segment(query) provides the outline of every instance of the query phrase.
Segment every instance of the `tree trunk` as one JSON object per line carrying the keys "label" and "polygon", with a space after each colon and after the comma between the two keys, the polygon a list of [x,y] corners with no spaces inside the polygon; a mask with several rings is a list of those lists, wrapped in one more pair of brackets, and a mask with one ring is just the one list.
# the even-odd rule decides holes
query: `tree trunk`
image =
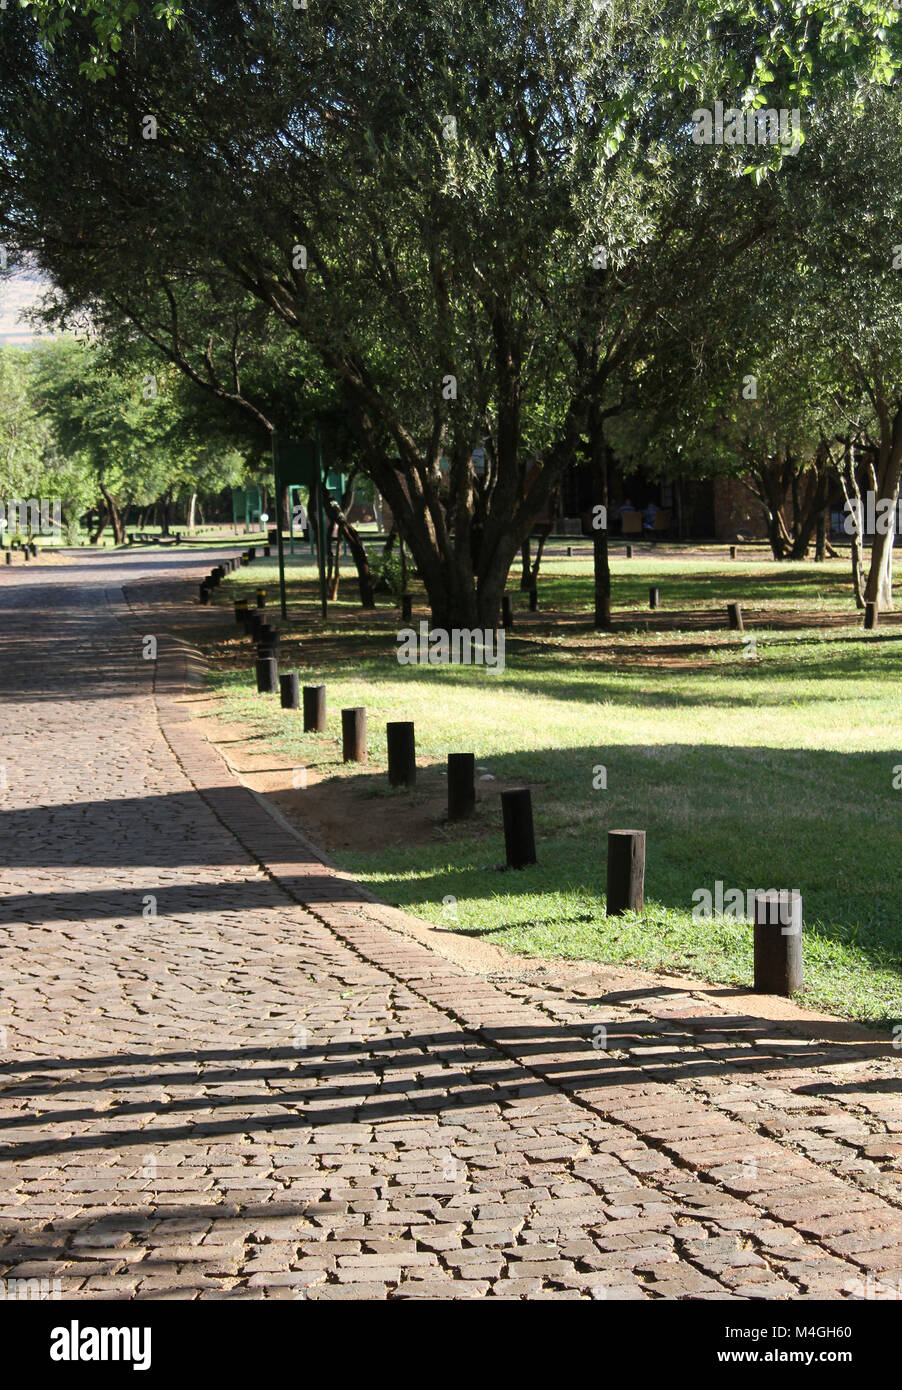
{"label": "tree trunk", "polygon": [[603,436],[603,427],[597,407],[593,406],[590,418],[590,457],[592,472],[593,498],[593,524],[595,515],[594,506],[603,506],[604,528],[593,528],[594,615],[593,623],[596,630],[609,630],[611,626],[611,581],[609,560],[607,515],[610,450]]}
{"label": "tree trunk", "polygon": [[[877,413],[880,424],[879,468],[874,475],[875,503],[875,515],[878,521],[878,528],[872,545],[869,571],[864,596],[866,602],[876,602],[878,612],[892,610],[892,561],[895,536],[900,477],[902,466],[902,404],[896,411],[891,421],[885,399],[877,397]],[[888,516],[889,524],[881,528],[880,523],[883,516]]]}
{"label": "tree trunk", "polygon": [[777,484],[770,469],[766,466],[755,468],[752,475],[759,486],[753,491],[764,512],[768,539],[774,560],[781,560],[785,558],[788,539],[780,512],[781,499]]}
{"label": "tree trunk", "polygon": [[526,537],[521,546],[521,574],[520,587],[521,591],[528,591],[532,587],[531,582],[531,542],[530,537]]}
{"label": "tree trunk", "polygon": [[[115,543],[119,545],[125,542],[125,534],[120,515],[116,504],[104,483],[100,481],[99,486],[104,499],[113,528]],[[97,533],[98,540],[107,522],[104,521]]]}
{"label": "tree trunk", "polygon": [[879,612],[891,610],[893,606],[892,585],[892,559],[894,536],[895,531],[891,530],[884,534],[876,534],[872,545],[870,564],[864,597],[866,602],[875,602]]}
{"label": "tree trunk", "polygon": [[535,558],[530,564],[531,541],[528,537],[521,547],[521,556],[524,566],[520,586],[522,590],[529,591],[536,585],[539,575],[545,544],[553,528],[552,523],[546,522],[535,528],[538,535],[538,540]]}
{"label": "tree trunk", "polygon": [[812,537],[820,526],[822,533],[820,540],[822,550],[819,558],[823,559],[823,548],[826,542],[825,508],[827,504],[829,485],[829,471],[826,446],[822,443],[818,448],[814,468],[814,487],[807,487],[807,495],[802,502],[798,478],[794,473],[793,492],[794,518],[793,529],[793,542],[790,559],[799,560],[806,558]]}
{"label": "tree trunk", "polygon": [[195,515],[197,499],[197,491],[193,489],[190,498],[187,515],[187,527],[189,534],[194,534],[195,530]]}
{"label": "tree trunk", "polygon": [[815,547],[815,561],[819,563],[826,561],[827,551],[827,530],[828,506],[825,502],[819,509],[817,519]]}
{"label": "tree trunk", "polygon": [[[344,536],[349,548],[356,567],[361,604],[362,608],[371,609],[376,607],[374,582],[366,549],[356,529],[347,520],[344,509],[347,490],[340,506],[324,489],[323,500],[328,520],[339,527],[339,537]],[[354,489],[350,488],[351,496]]]}
{"label": "tree trunk", "polygon": [[854,458],[854,446],[848,438],[844,445],[843,465],[839,473],[848,515],[856,520],[851,535],[851,555],[853,587],[856,606],[860,609],[864,607],[864,582],[862,556],[862,540],[858,523],[863,514]]}

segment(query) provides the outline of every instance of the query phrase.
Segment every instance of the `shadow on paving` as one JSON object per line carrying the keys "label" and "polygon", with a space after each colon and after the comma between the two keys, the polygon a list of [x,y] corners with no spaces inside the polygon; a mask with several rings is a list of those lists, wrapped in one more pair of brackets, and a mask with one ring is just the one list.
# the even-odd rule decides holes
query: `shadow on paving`
{"label": "shadow on paving", "polygon": [[[309,1228],[308,1208],[316,1205],[315,1195],[302,1200],[241,1203],[229,1200],[164,1207],[155,1200],[137,1201],[112,1213],[57,1218],[38,1232],[0,1222],[0,1235],[9,1237],[0,1247],[0,1269],[13,1278],[18,1265],[72,1261],[71,1267],[58,1273],[65,1280],[88,1277],[80,1273],[78,1260],[96,1264],[95,1250],[103,1249],[102,1263],[125,1263],[132,1237],[140,1248],[142,1236],[152,1236],[154,1242],[139,1262],[129,1263],[121,1276],[126,1280],[130,1274],[142,1280],[162,1273],[173,1280],[170,1288],[156,1286],[146,1291],[105,1292],[104,1300],[153,1300],[199,1292],[215,1294],[228,1293],[221,1274],[195,1270],[190,1260],[175,1261],[164,1245],[154,1249],[162,1238],[180,1246],[190,1235],[212,1231],[224,1223],[239,1221],[234,1244],[245,1244],[247,1260],[252,1260],[255,1249],[265,1254],[273,1225],[281,1229],[286,1221],[297,1221],[299,1242]],[[227,1244],[220,1241],[196,1247],[198,1255],[214,1261]],[[242,1287],[234,1291],[235,1297],[263,1296],[265,1290]],[[173,1264],[181,1264],[181,1274],[174,1273]],[[299,1270],[298,1283],[306,1282]]]}
{"label": "shadow on paving", "polygon": [[[658,1021],[649,1025],[627,1021],[607,1023],[607,1049],[585,1053],[593,1045],[594,1020],[578,1025],[497,1026],[419,1035],[400,1035],[321,1046],[313,1036],[305,1049],[285,1046],[3,1062],[0,1068],[5,1098],[66,1098],[84,1092],[100,1095],[95,1103],[7,1116],[3,1127],[8,1134],[38,1128],[41,1136],[6,1144],[0,1151],[3,1162],[98,1150],[111,1150],[228,1135],[293,1131],[334,1124],[377,1123],[498,1105],[562,1092],[611,1090],[614,1102],[616,1087],[725,1077],[731,1069],[737,1078],[890,1058],[896,1055],[889,1042],[857,1043],[844,1049],[829,1040],[842,1034],[842,1023],[820,1025],[828,1036],[812,1043],[795,1037],[777,1039],[778,1025],[746,1015],[692,1018],[692,1030]],[[53,1137],[53,1126],[94,1125],[141,1118],[141,1125]],[[886,1095],[902,1090],[902,1077],[855,1082],[854,1090]],[[160,1100],[158,1091],[179,1086],[223,1088],[217,1095]],[[729,1032],[731,1042],[708,1055],[695,1049],[700,1031],[710,1031],[712,1042]],[[410,1072],[444,1063],[444,1070],[417,1085]],[[157,1093],[146,1099],[116,1099],[117,1093],[146,1087]],[[842,1089],[842,1084],[826,1079],[805,1090],[823,1094]],[[265,1109],[259,1117],[218,1115],[218,1111]],[[249,1082],[260,1082],[260,1094],[248,1095]],[[272,1113],[293,1106],[297,1113]],[[70,1070],[72,1077],[52,1075]]]}

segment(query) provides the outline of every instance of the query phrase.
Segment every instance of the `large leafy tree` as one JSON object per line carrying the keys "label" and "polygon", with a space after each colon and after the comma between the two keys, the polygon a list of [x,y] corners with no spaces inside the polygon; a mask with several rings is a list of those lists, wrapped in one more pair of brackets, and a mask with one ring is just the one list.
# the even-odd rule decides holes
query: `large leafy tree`
{"label": "large leafy tree", "polygon": [[[333,384],[356,433],[364,467],[389,501],[426,581],[435,620],[444,624],[494,622],[510,563],[572,459],[585,446],[595,456],[607,413],[618,409],[616,382],[649,360],[662,316],[674,323],[690,306],[712,260],[723,263],[764,232],[769,187],[744,180],[689,140],[688,117],[699,103],[810,100],[853,70],[880,78],[892,63],[893,13],[869,4],[852,8],[801,3],[761,15],[754,7],[650,2],[577,7],[565,0],[505,3],[466,16],[429,7],[334,0],[306,11],[257,3],[214,8],[186,3],[174,29],[120,5],[39,5],[37,14],[56,39],[51,53],[40,48],[36,20],[20,15],[0,32],[11,79],[0,88],[2,215],[14,245],[35,250],[73,303],[98,298],[156,337],[180,367],[223,399],[267,419],[229,352],[228,317],[253,303],[279,322]],[[109,54],[100,84],[82,80],[99,48]],[[779,150],[753,151],[762,168],[781,162]],[[215,333],[200,332],[202,315],[217,321]],[[484,467],[472,461],[477,443],[485,445]]]}

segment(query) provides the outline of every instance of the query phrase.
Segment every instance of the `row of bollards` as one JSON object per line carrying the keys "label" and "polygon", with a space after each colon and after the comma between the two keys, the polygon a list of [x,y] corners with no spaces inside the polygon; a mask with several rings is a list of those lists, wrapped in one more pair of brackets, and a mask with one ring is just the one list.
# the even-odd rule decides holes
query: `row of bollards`
{"label": "row of bollards", "polygon": [[[753,922],[753,953],[755,957],[755,994],[792,994],[802,988],[802,895],[793,888],[770,888],[755,893],[755,918]],[[645,830],[608,830],[607,837],[606,913],[610,917],[622,916],[624,912],[641,912],[645,907]]]}
{"label": "row of bollards", "polygon": [[[788,996],[803,987],[802,949],[802,899],[798,890],[771,890],[755,892],[753,926],[754,992]],[[611,916],[643,911],[646,852],[646,831],[631,829],[609,830],[607,840],[606,915]]]}
{"label": "row of bollards", "polygon": [[32,558],[37,558],[39,552],[36,543],[32,542],[25,542],[21,544],[11,544],[9,548],[4,550],[5,556],[5,565],[11,565],[12,561],[12,550],[22,549],[23,559],[26,563]]}
{"label": "row of bollards", "polygon": [[[788,996],[802,987],[802,899],[796,890],[770,890],[754,894],[754,991]],[[251,609],[247,598],[235,601],[235,617],[256,643],[258,693],[279,693],[282,709],[302,710],[304,732],[325,733],[326,729],[326,684],[301,686],[298,672],[278,674],[276,655],[280,633],[264,621],[266,590],[257,590],[257,608]],[[633,829],[615,829],[607,832],[606,915],[613,916],[644,911],[646,831]],[[531,791],[521,786],[500,792],[507,868],[522,869],[537,862]],[[389,785],[413,788],[416,783],[415,724],[411,721],[387,721],[386,728]],[[466,820],[475,811],[475,753],[449,753],[447,760],[448,821]],[[365,706],[341,709],[343,761],[363,763],[367,758],[367,723]],[[742,605],[733,602],[726,606],[730,629],[743,631]],[[503,596],[503,624],[508,628],[513,622],[510,598]],[[411,615],[411,597],[404,594],[401,607],[407,621]],[[659,603],[658,588],[651,588],[650,605],[654,609]]]}
{"label": "row of bollards", "polygon": [[[302,709],[304,733],[325,733],[327,729],[325,683],[301,687],[299,673],[277,673],[275,655],[262,655],[262,639],[258,642],[257,693],[279,693],[281,707],[289,710]],[[517,868],[536,862],[530,791],[524,788],[501,793],[508,866]],[[411,788],[416,785],[416,753],[415,726],[412,721],[388,721],[386,725],[388,780],[391,786]],[[448,821],[466,820],[475,810],[475,753],[449,753],[447,761]],[[364,763],[367,759],[367,722],[366,707],[342,708],[342,761]],[[250,613],[248,621],[261,629],[256,614]],[[278,637],[273,628],[268,632]]]}
{"label": "row of bollards", "polygon": [[199,587],[199,600],[202,605],[209,605],[212,600],[212,593],[218,587],[225,576],[240,567],[245,565],[255,557],[255,550],[244,551],[239,557],[227,557],[218,565],[213,568],[210,573],[201,583]]}

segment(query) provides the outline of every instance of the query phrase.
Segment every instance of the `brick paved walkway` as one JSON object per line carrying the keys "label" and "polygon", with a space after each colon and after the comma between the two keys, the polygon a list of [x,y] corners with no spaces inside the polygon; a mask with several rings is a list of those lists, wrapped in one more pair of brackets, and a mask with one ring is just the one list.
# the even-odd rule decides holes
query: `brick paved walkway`
{"label": "brick paved walkway", "polygon": [[[902,1065],[889,1043],[829,1022],[791,1026],[756,1016],[752,997],[659,983],[598,990],[603,971],[551,970],[546,981],[482,978],[388,927],[352,886],[323,866],[240,785],[191,724],[183,683],[191,657],[123,603],[121,585],[187,570],[185,556],[93,556],[67,568],[0,569],[0,691],[5,709],[0,795],[3,898],[0,907],[0,1277],[59,1279],[64,1298],[780,1298],[853,1296],[902,1278]],[[141,659],[142,633],[162,636],[157,664]]]}

